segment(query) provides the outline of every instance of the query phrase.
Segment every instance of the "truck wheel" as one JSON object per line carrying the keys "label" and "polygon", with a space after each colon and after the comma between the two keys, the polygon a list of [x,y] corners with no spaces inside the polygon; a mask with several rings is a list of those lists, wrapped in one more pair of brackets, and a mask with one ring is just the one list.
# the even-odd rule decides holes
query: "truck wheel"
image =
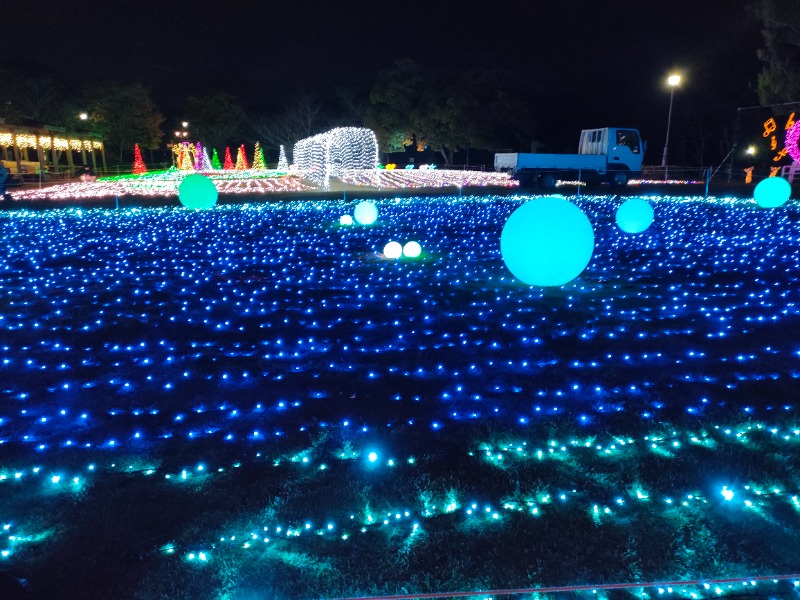
{"label": "truck wheel", "polygon": [[538,180],[540,187],[544,189],[551,190],[556,187],[556,179],[554,175],[550,174],[541,174]]}
{"label": "truck wheel", "polygon": [[610,176],[609,180],[610,184],[614,187],[622,187],[628,184],[628,176],[627,172],[623,171],[614,171]]}

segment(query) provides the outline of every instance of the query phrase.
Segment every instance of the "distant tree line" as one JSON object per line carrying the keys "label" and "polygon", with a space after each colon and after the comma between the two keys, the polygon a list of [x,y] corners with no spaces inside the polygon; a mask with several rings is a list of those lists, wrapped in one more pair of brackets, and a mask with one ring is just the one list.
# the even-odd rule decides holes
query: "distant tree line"
{"label": "distant tree line", "polygon": [[[540,90],[528,89],[519,77],[498,69],[480,68],[460,70],[431,67],[402,59],[379,73],[371,88],[360,91],[337,89],[333,98],[322,99],[305,92],[263,114],[247,112],[238,98],[225,91],[187,97],[180,116],[190,122],[190,138],[213,148],[258,141],[276,155],[281,144],[290,152],[295,141],[340,125],[366,126],[375,130],[383,153],[399,152],[435,154],[439,163],[452,164],[458,151],[511,149],[526,151],[535,143],[542,116],[533,108]],[[61,126],[73,131],[93,130],[104,135],[109,162],[121,164],[131,161],[134,143],[152,151],[163,150],[173,136],[174,127],[165,129],[165,116],[142,84],[98,85],[70,96],[54,79],[0,72],[0,116],[8,123]],[[764,42],[757,54],[764,64],[755,84],[762,105],[800,100],[800,0],[752,0],[751,9],[761,24]],[[701,162],[706,138],[699,111],[693,129],[701,132],[697,161]],[[83,111],[87,119],[78,118]]]}
{"label": "distant tree line", "polygon": [[[461,72],[430,68],[405,60],[382,72],[372,89],[359,93],[338,89],[333,101],[324,102],[311,94],[301,93],[269,114],[248,114],[234,95],[224,92],[186,97],[181,117],[189,122],[190,139],[218,148],[247,141],[260,141],[264,147],[276,150],[283,144],[289,152],[297,140],[340,125],[365,126],[374,129],[386,153],[430,148],[447,164],[452,163],[456,151],[469,149],[490,150],[528,145],[535,132],[533,116],[523,93],[498,71],[480,70]],[[98,85],[71,97],[52,78],[0,73],[0,116],[8,123],[36,126],[50,125],[64,127],[71,131],[94,131],[103,134],[109,161],[131,161],[134,144],[138,143],[142,149],[157,150],[174,138],[174,127],[165,131],[165,117],[153,100],[150,91],[140,84]]]}

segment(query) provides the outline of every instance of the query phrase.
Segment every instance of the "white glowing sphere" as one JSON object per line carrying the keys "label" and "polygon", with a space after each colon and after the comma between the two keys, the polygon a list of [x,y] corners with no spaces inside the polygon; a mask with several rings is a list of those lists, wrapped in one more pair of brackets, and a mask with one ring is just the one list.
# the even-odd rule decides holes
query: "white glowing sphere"
{"label": "white glowing sphere", "polygon": [[372,224],[377,220],[378,214],[378,210],[374,203],[367,201],[363,201],[356,205],[354,212],[354,218],[359,224],[366,225]]}
{"label": "white glowing sphere", "polygon": [[340,218],[340,224],[343,225],[352,225],[353,223],[353,218],[351,215],[347,214],[346,215],[342,215]]}
{"label": "white glowing sphere", "polygon": [[422,250],[420,244],[415,241],[410,241],[403,246],[402,251],[403,255],[410,258],[415,258],[420,256]]}
{"label": "white glowing sphere", "polygon": [[395,259],[399,258],[403,252],[403,247],[397,242],[394,241],[387,243],[384,247],[383,253],[386,258]]}

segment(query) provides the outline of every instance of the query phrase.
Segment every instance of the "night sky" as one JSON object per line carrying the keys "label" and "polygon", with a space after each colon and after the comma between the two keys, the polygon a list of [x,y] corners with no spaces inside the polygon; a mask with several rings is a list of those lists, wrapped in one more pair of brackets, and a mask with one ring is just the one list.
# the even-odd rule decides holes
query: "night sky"
{"label": "night sky", "polygon": [[532,85],[542,97],[543,140],[563,139],[568,148],[576,145],[580,128],[613,125],[638,127],[650,144],[648,162],[658,163],[657,148],[663,143],[669,99],[664,80],[672,68],[682,71],[686,84],[676,92],[674,120],[676,144],[701,129],[713,138],[733,124],[737,107],[758,104],[754,88],[760,64],[756,54],[761,42],[759,22],[745,9],[746,0],[635,0],[459,1],[370,3],[347,0],[312,2],[305,0],[273,2],[91,0],[78,3],[54,3],[8,0],[4,4],[4,66],[14,68],[20,63],[25,70],[53,76],[77,91],[95,81],[143,82],[167,117],[177,117],[188,94],[231,91],[250,113],[270,113],[302,90],[323,99],[336,87],[352,91],[369,90],[379,69],[400,58],[412,58],[425,65],[500,68]]}

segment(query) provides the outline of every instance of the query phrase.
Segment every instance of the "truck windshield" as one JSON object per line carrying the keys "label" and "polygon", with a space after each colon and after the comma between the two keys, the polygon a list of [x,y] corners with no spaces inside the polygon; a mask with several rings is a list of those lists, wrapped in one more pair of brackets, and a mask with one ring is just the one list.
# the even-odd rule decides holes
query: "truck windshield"
{"label": "truck windshield", "polygon": [[616,146],[625,146],[629,147],[632,153],[638,154],[640,151],[640,139],[637,131],[633,130],[617,130],[616,135]]}

